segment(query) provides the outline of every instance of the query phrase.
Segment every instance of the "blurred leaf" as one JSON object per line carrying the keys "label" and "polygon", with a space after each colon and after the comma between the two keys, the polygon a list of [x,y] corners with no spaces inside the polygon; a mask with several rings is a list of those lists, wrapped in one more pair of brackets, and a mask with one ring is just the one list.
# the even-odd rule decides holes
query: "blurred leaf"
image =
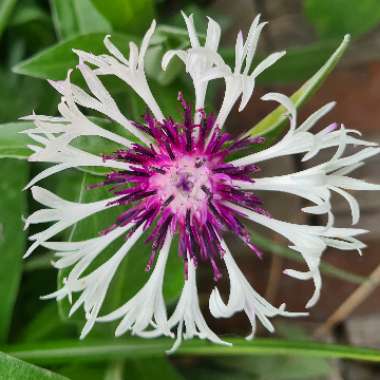
{"label": "blurred leaf", "polygon": [[[62,368],[58,371],[61,375],[65,376],[71,380],[105,380],[105,366],[102,364],[99,365],[93,364],[91,366],[87,366],[83,365],[73,364],[74,365],[69,365]],[[125,379],[128,380],[130,379]]]}
{"label": "blurred leaf", "polygon": [[[105,380],[105,365],[103,364],[98,365],[94,363],[90,365],[92,366],[78,365],[79,364],[68,365],[62,368],[60,368],[58,372],[62,375],[65,376],[71,380]],[[125,379],[128,380],[130,379]]]}
{"label": "blurred leaf", "polygon": [[[78,62],[78,57],[72,51],[72,49],[79,49],[91,52],[95,54],[101,54],[105,52],[105,48],[103,43],[104,33],[95,33],[92,34],[77,36],[54,45],[13,67],[15,73],[43,79],[51,79],[56,80],[65,78],[68,70],[75,67]],[[117,33],[112,33],[112,40],[120,49],[123,53],[128,53],[128,45],[130,41],[136,41],[135,37],[130,36]]]}
{"label": "blurred leaf", "polygon": [[97,32],[107,33],[111,32],[112,28],[108,21],[101,15],[93,5],[90,0],[51,0],[51,4],[53,20],[58,37],[61,39],[69,38],[80,34],[99,33]]}
{"label": "blurred leaf", "polygon": [[[149,360],[144,359],[136,360],[131,359],[124,362],[126,378],[130,379],[147,380],[155,379],[176,380],[184,380],[184,378],[178,373],[174,367],[166,357],[160,358],[149,358]],[[120,379],[124,379],[121,376]]]}
{"label": "blurred leaf", "polygon": [[223,361],[219,360],[220,370],[228,370],[232,373],[237,371],[240,373],[244,373],[257,379],[274,380],[312,380],[329,374],[331,369],[326,359],[313,357],[282,356],[270,357],[265,356],[258,358],[241,357],[230,359],[232,358],[223,358]]}
{"label": "blurred leaf", "polygon": [[[151,339],[130,338],[104,341],[88,339],[84,341],[72,340],[48,342],[39,342],[35,344],[22,344],[3,346],[1,350],[23,360],[41,364],[55,364],[85,362],[99,362],[127,358],[146,357],[144,358],[161,357],[172,345],[174,340],[163,338]],[[202,340],[195,339],[184,342],[175,355],[223,356],[260,355],[272,356],[274,355],[287,356],[291,355],[305,357],[338,358],[363,361],[380,362],[380,350],[365,348],[315,342],[283,340],[264,338],[257,338],[252,341],[248,341],[244,339],[231,338],[227,340],[235,345],[230,347],[215,344]]]}
{"label": "blurred leaf", "polygon": [[16,5],[17,1],[18,0],[2,0],[0,4],[0,39],[2,35],[2,34],[10,20],[13,11]]}
{"label": "blurred leaf", "polygon": [[16,9],[9,25],[13,27],[16,26],[20,26],[20,25],[32,22],[42,22],[49,23],[50,19],[49,15],[40,8],[34,5],[24,5],[17,8]]}
{"label": "blurred leaf", "polygon": [[8,335],[10,325],[14,306],[17,296],[20,279],[22,271],[22,256],[24,252],[26,238],[23,229],[22,217],[26,212],[26,193],[22,191],[27,181],[29,167],[27,163],[13,160],[1,160],[1,172],[3,180],[0,183],[0,191],[1,195],[0,202],[0,292],[1,299],[0,316],[0,342],[5,342]]}
{"label": "blurred leaf", "polygon": [[25,159],[29,156],[31,152],[27,145],[31,141],[25,134],[19,133],[32,125],[30,123],[22,122],[16,122],[14,123],[10,123],[0,124],[0,158],[14,158]]}
{"label": "blurred leaf", "polygon": [[6,380],[69,380],[69,379],[60,375],[39,367],[24,362],[11,356],[7,355],[3,353],[0,353],[0,378]]}
{"label": "blurred leaf", "polygon": [[21,77],[6,71],[0,70],[0,94],[7,94],[7,96],[2,96],[0,104],[0,123],[11,122],[24,115],[29,114],[34,110],[38,113],[51,112],[52,110],[52,104],[56,102],[57,97],[55,93],[47,83],[33,78]]}
{"label": "blurred leaf", "polygon": [[347,33],[357,36],[367,32],[380,23],[380,2],[377,0],[324,0],[305,0],[304,5],[306,14],[314,26],[319,36],[323,38],[338,37],[340,38]]}
{"label": "blurred leaf", "polygon": [[58,307],[56,302],[50,302],[45,305],[39,312],[26,326],[23,330],[21,336],[19,340],[25,342],[35,342],[43,340],[52,339],[61,339],[69,337],[74,335],[75,331],[69,329],[68,325],[63,324],[58,314]]}
{"label": "blurred leaf", "polygon": [[[343,54],[346,50],[350,41],[350,37],[346,36],[338,48],[334,53],[322,67],[305,83],[290,97],[298,110],[316,91],[317,91],[340,60]],[[288,119],[286,115],[285,107],[279,106],[246,133],[246,135],[257,136],[263,136],[267,137],[268,142],[273,141],[284,129],[288,123]]]}
{"label": "blurred leaf", "polygon": [[92,0],[92,2],[102,15],[108,19],[115,30],[119,31],[137,33],[145,32],[145,31],[149,26],[154,16],[154,0],[115,0],[107,2],[103,0]]}

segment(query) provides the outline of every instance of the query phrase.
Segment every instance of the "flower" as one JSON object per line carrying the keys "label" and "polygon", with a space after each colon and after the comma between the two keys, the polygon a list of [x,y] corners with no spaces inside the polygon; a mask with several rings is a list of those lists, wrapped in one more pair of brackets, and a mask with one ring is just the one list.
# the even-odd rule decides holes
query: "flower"
{"label": "flower", "polygon": [[[239,111],[243,110],[253,93],[256,77],[283,56],[285,52],[273,53],[252,69],[252,64],[260,34],[265,24],[256,16],[244,42],[242,33],[238,33],[235,49],[236,57],[234,69],[229,67],[218,52],[221,30],[215,20],[209,19],[206,39],[203,47],[197,35],[192,16],[183,15],[190,39],[189,49],[169,51],[162,57],[163,70],[176,55],[182,61],[194,84],[195,96],[195,110],[188,104],[181,93],[177,97],[183,109],[183,120],[175,120],[169,115],[164,115],[150,90],[144,71],[144,58],[155,30],[154,21],[139,46],[130,42],[128,60],[113,44],[109,36],[103,41],[109,54],[99,55],[76,50],[79,60],[78,69],[87,85],[89,93],[70,82],[71,70],[64,81],[49,81],[62,97],[58,108],[60,117],[52,117],[34,114],[25,118],[33,121],[36,127],[23,131],[35,141],[29,161],[55,164],[37,175],[26,187],[31,187],[33,198],[47,208],[36,211],[26,218],[26,225],[53,222],[51,226],[31,236],[32,243],[24,256],[28,256],[40,246],[53,250],[58,258],[52,265],[67,272],[62,287],[44,298],[68,299],[72,304],[70,315],[83,306],[87,320],[80,338],[85,337],[96,322],[120,321],[116,330],[117,336],[129,331],[135,335],[150,338],[162,335],[176,338],[172,351],[178,348],[182,340],[197,337],[221,344],[229,344],[218,337],[209,327],[202,313],[197,290],[196,271],[203,263],[209,262],[216,284],[222,276],[221,263],[225,264],[230,283],[229,299],[224,302],[216,285],[209,299],[210,313],[217,318],[227,318],[240,311],[246,314],[253,329],[247,339],[254,337],[257,318],[271,333],[274,329],[270,319],[275,316],[300,317],[308,313],[286,311],[285,303],[275,308],[255,291],[239,268],[223,237],[227,230],[236,235],[260,257],[262,253],[251,240],[250,232],[242,220],[247,220],[283,235],[306,262],[306,272],[288,269],[283,273],[300,280],[313,280],[316,289],[305,307],[311,307],[317,302],[321,289],[320,260],[327,247],[360,251],[366,246],[356,238],[367,231],[361,229],[335,227],[330,192],[336,192],[346,199],[351,209],[353,225],[358,222],[360,214],[358,202],[347,190],[380,190],[380,186],[353,178],[348,175],[380,150],[374,143],[359,139],[358,132],[333,123],[315,134],[310,130],[335,104],[330,102],[298,126],[296,109],[291,100],[283,94],[269,93],[261,98],[265,101],[274,101],[285,107],[290,124],[287,134],[274,145],[234,159],[233,154],[259,148],[265,138],[245,136],[234,138],[222,129],[232,108],[240,98]],[[102,182],[94,186],[109,189],[109,198],[89,203],[79,203],[66,200],[35,184],[41,180],[66,169],[96,167],[110,168]],[[151,255],[147,259],[146,270],[152,274],[143,287],[120,307],[106,315],[100,315],[112,280],[126,256],[133,254],[133,246],[144,237],[151,246]],[[288,192],[312,203],[301,211],[328,217],[326,225],[317,226],[299,225],[273,218],[265,208],[258,194],[263,191]],[[301,153],[305,162],[327,148],[336,149],[335,153],[328,161],[298,172],[280,176],[255,178],[261,161]],[[123,210],[114,223],[99,235],[84,241],[52,241],[54,236],[92,215],[117,206]],[[99,78],[104,75],[117,76],[135,91],[149,109],[142,120],[130,120],[122,112]],[[179,242],[176,248],[184,264],[184,286],[176,307],[169,317],[162,292],[166,265],[175,234]],[[205,113],[204,104],[209,82],[218,78],[225,80],[225,94],[220,110],[214,115]],[[92,138],[97,136],[117,144],[118,149],[101,156],[82,150],[74,142],[83,135]],[[128,134],[112,132],[84,114],[84,109],[94,110],[120,125]],[[119,242],[119,247],[110,258],[99,262],[98,257],[115,242]],[[344,156],[346,146],[365,147],[355,153]]]}

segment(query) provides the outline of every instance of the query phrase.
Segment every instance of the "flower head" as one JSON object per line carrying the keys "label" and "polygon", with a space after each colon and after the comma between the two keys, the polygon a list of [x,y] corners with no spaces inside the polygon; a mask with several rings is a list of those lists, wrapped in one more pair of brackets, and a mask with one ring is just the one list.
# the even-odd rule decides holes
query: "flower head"
{"label": "flower head", "polygon": [[[230,69],[218,52],[221,31],[217,23],[210,18],[204,47],[199,40],[191,17],[184,15],[191,46],[186,50],[169,51],[163,56],[163,69],[175,55],[182,60],[194,83],[195,95],[195,109],[179,93],[178,100],[184,112],[181,121],[163,114],[151,92],[144,71],[144,57],[155,29],[154,21],[139,47],[132,42],[128,59],[114,46],[108,35],[104,42],[109,54],[97,56],[83,51],[75,51],[79,58],[78,68],[88,86],[90,93],[71,83],[69,71],[66,80],[50,83],[62,96],[58,108],[60,117],[52,117],[34,114],[26,118],[34,121],[36,127],[25,131],[37,144],[29,146],[33,151],[29,161],[48,162],[55,164],[40,173],[29,183],[34,199],[46,207],[35,212],[26,219],[26,227],[31,224],[53,222],[50,227],[29,237],[33,242],[26,253],[27,257],[40,245],[56,252],[57,260],[53,263],[56,268],[71,268],[61,288],[45,298],[69,299],[73,303],[70,314],[83,307],[87,321],[80,337],[86,336],[96,322],[119,320],[116,336],[129,332],[143,337],[176,336],[175,350],[182,340],[196,336],[226,345],[208,326],[200,308],[196,279],[197,268],[204,263],[209,264],[216,284],[222,276],[221,264],[225,264],[230,281],[230,294],[225,304],[216,285],[210,296],[209,305],[211,313],[216,318],[227,317],[244,310],[253,328],[248,338],[255,336],[256,318],[270,331],[274,331],[270,318],[277,316],[299,317],[306,314],[286,311],[284,304],[277,308],[271,305],[254,290],[239,268],[223,237],[225,231],[230,231],[261,257],[261,253],[251,240],[245,219],[275,231],[289,240],[293,249],[301,254],[307,265],[307,271],[285,270],[286,275],[302,280],[314,280],[315,291],[306,306],[311,307],[317,302],[321,288],[319,264],[326,247],[360,251],[365,246],[357,238],[365,230],[335,227],[330,192],[336,192],[345,198],[351,208],[353,223],[357,223],[360,215],[357,200],[346,190],[380,190],[378,186],[347,176],[366,159],[378,153],[379,149],[369,142],[355,137],[356,131],[334,124],[315,134],[310,131],[314,124],[334,107],[334,103],[327,104],[298,126],[296,110],[290,99],[284,95],[271,93],[261,97],[265,101],[275,101],[287,109],[290,125],[288,133],[275,145],[235,159],[233,153],[261,146],[265,138],[244,136],[235,139],[222,128],[234,104],[241,98],[239,110],[244,108],[252,95],[257,76],[282,57],[283,52],[272,54],[252,69],[252,64],[260,33],[264,26],[257,17],[253,22],[245,42],[241,33],[237,35],[235,67]],[[39,181],[62,170],[91,166],[109,168],[109,173],[89,192],[101,187],[109,189],[109,198],[91,203],[70,202],[34,185]],[[113,312],[100,316],[112,279],[126,256],[133,253],[134,244],[144,236],[151,247],[151,254],[146,259],[146,271],[151,272],[149,280],[134,296]],[[287,192],[309,200],[313,204],[303,208],[304,212],[328,216],[328,224],[320,226],[299,225],[273,218],[259,197],[261,191]],[[256,177],[260,162],[273,158],[302,153],[304,161],[312,158],[325,148],[335,148],[336,152],[329,161],[299,172],[275,177]],[[89,240],[69,242],[50,241],[55,235],[92,215],[117,206],[123,210],[110,226]],[[130,120],[122,112],[99,78],[104,75],[118,76],[144,100],[149,110],[141,120]],[[168,317],[163,291],[165,269],[174,235],[178,236],[178,253],[184,264],[184,287],[174,312]],[[217,77],[225,80],[225,95],[219,112],[206,114],[204,106],[208,83]],[[117,145],[118,149],[100,156],[82,150],[74,144],[80,136],[99,136]],[[83,109],[94,110],[123,127],[129,134],[113,132],[101,126],[83,113]],[[119,247],[110,258],[96,267],[97,259],[114,242],[121,242]],[[367,146],[355,154],[343,156],[347,145]]]}

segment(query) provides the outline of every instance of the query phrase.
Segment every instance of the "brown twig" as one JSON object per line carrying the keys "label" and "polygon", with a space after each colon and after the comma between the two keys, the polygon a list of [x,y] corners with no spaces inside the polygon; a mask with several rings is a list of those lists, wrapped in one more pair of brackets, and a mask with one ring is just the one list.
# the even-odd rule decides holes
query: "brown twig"
{"label": "brown twig", "polygon": [[351,294],[335,311],[327,320],[325,323],[316,330],[314,336],[319,337],[325,336],[335,325],[343,321],[380,285],[380,264],[371,274],[368,279]]}
{"label": "brown twig", "polygon": [[[277,255],[273,254],[271,256],[271,264],[270,268],[269,277],[265,293],[265,297],[269,302],[274,303],[278,292],[280,279],[281,279],[282,271],[283,258]],[[280,239],[276,236],[274,239],[277,244]]]}

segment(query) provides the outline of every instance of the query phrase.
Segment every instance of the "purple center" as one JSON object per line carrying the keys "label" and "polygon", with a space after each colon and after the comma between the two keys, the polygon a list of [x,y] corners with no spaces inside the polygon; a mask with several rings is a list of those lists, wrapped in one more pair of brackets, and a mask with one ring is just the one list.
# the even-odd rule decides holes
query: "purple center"
{"label": "purple center", "polygon": [[117,218],[116,223],[104,232],[119,226],[134,225],[129,234],[142,225],[151,230],[147,241],[152,243],[152,254],[147,265],[147,270],[151,268],[157,253],[162,246],[168,231],[179,234],[179,253],[186,263],[189,258],[195,261],[210,261],[216,281],[221,275],[217,263],[223,253],[219,238],[222,232],[226,230],[233,231],[260,256],[260,253],[251,241],[247,229],[240,221],[236,212],[228,207],[227,202],[235,203],[260,213],[264,212],[261,200],[251,192],[244,191],[234,185],[234,180],[245,181],[252,181],[251,177],[258,169],[257,165],[237,166],[228,163],[226,159],[233,152],[263,142],[262,138],[245,138],[233,140],[229,134],[223,132],[215,125],[215,118],[202,112],[200,124],[193,124],[191,110],[180,94],[179,98],[184,109],[184,120],[180,124],[170,118],[159,122],[149,115],[145,115],[145,124],[135,123],[135,126],[152,137],[153,142],[149,147],[135,144],[129,150],[120,150],[104,158],[126,162],[131,166],[130,170],[109,173],[102,185],[113,185],[110,190],[119,197],[113,204],[126,206],[126,210]]}

